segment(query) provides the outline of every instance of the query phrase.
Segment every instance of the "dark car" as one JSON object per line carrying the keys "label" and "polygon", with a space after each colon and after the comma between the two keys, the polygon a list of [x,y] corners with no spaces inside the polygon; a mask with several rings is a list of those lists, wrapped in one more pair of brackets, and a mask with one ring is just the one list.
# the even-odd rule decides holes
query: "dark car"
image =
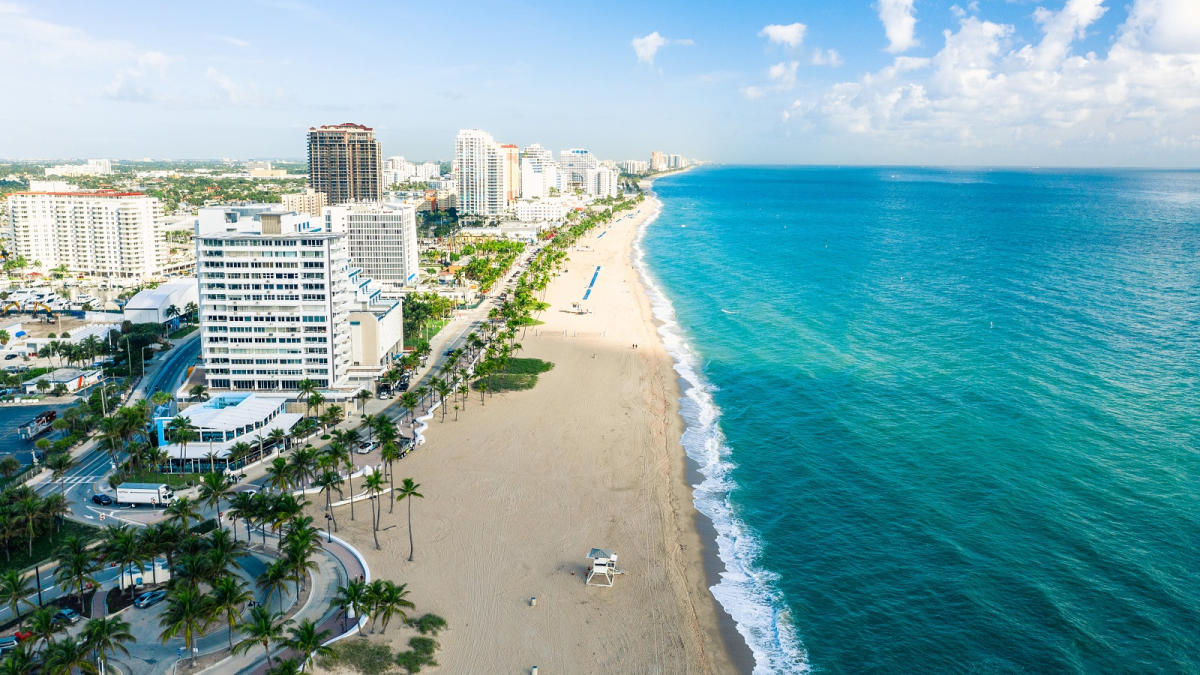
{"label": "dark car", "polygon": [[106,506],[113,504],[114,501],[113,498],[105,494],[93,494],[92,499],[93,503]]}
{"label": "dark car", "polygon": [[147,591],[134,600],[134,606],[138,608],[148,608],[160,602],[166,597],[167,593],[165,590]]}
{"label": "dark car", "polygon": [[75,610],[67,608],[63,608],[54,613],[52,623],[65,623],[74,624],[79,622],[81,618],[80,614]]}
{"label": "dark car", "polygon": [[5,355],[4,360],[12,360],[18,358],[19,355],[11,353]]}

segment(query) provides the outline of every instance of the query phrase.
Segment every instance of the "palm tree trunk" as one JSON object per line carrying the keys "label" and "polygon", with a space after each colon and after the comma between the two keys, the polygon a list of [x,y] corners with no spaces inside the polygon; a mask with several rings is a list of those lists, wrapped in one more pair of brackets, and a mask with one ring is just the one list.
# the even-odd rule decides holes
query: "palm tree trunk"
{"label": "palm tree trunk", "polygon": [[389,469],[390,490],[389,495],[389,514],[393,512],[395,491],[394,486],[394,472],[392,468],[393,462],[389,461],[388,465]]}
{"label": "palm tree trunk", "polygon": [[377,522],[374,522],[375,502],[377,500],[371,500],[372,504],[373,531],[374,542],[377,550],[379,550],[380,546],[378,541],[377,532],[378,529]]}
{"label": "palm tree trunk", "polygon": [[269,647],[269,642],[264,640],[263,644],[267,655],[268,663],[269,668],[273,666],[273,661]]}
{"label": "palm tree trunk", "polygon": [[412,498],[408,497],[408,530],[410,541],[410,555],[408,559],[410,562],[413,561],[413,535],[411,521],[411,510]]}
{"label": "palm tree trunk", "polygon": [[353,470],[352,468],[348,471],[347,478],[349,483],[350,499],[350,503],[351,521],[355,521],[354,501],[353,480],[352,476]]}

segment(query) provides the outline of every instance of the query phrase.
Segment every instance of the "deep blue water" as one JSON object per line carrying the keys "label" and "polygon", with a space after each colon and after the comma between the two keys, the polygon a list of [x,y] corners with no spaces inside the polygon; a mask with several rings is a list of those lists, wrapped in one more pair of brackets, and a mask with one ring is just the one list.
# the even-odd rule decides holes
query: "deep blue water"
{"label": "deep blue water", "polygon": [[729,573],[714,592],[748,637],[762,672],[1200,672],[1200,173],[730,167],[701,169],[656,182],[664,210],[643,236],[644,263],[673,310],[660,304],[668,345],[679,356],[684,385],[685,446],[709,478],[697,491],[697,505],[716,522]]}

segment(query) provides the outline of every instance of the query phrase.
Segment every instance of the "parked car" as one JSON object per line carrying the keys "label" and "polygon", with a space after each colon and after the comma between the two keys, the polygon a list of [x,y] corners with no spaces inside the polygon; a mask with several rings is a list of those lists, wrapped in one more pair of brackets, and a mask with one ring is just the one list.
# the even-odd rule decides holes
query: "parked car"
{"label": "parked car", "polygon": [[5,636],[0,638],[0,655],[6,654],[17,649],[19,642],[15,636]]}
{"label": "parked car", "polygon": [[112,505],[114,500],[109,495],[97,493],[92,496],[93,503],[101,505],[106,506]]}
{"label": "parked car", "polygon": [[53,623],[66,623],[73,624],[78,623],[81,619],[80,614],[75,610],[68,608],[64,608],[55,612],[52,619]]}
{"label": "parked car", "polygon": [[374,441],[365,441],[360,443],[356,451],[359,454],[367,454],[374,450],[376,445]]}
{"label": "parked car", "polygon": [[19,355],[14,353],[9,353],[4,356],[4,360],[11,360],[15,359],[19,357]]}
{"label": "parked car", "polygon": [[137,597],[134,602],[134,606],[138,608],[148,608],[162,601],[167,596],[167,591],[163,590],[156,590],[146,592]]}

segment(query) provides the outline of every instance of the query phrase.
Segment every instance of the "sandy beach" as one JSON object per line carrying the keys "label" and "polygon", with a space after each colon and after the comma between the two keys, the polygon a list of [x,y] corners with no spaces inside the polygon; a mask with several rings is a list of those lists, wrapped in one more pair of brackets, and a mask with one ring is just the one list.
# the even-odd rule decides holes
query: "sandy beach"
{"label": "sandy beach", "polygon": [[[414,477],[426,497],[414,503],[415,560],[409,563],[404,504],[383,515],[379,552],[373,548],[367,503],[356,506],[357,520],[351,524],[346,506],[339,509],[340,535],[360,548],[375,575],[408,584],[417,613],[434,612],[446,618],[451,629],[440,637],[439,673],[526,672],[536,664],[540,673],[628,672],[651,673],[722,673],[746,671],[754,664],[711,594],[713,562],[699,531],[682,447],[676,375],[656,332],[649,302],[630,257],[638,227],[660,207],[648,197],[636,217],[627,217],[582,238],[571,253],[566,272],[552,282],[545,297],[552,307],[537,317],[545,323],[518,337],[525,355],[554,363],[532,391],[489,395],[483,405],[475,392],[457,417],[451,406],[443,423],[440,411],[430,422],[425,446],[396,465],[397,477]],[[626,573],[610,588],[585,586],[583,578],[592,546],[613,550]],[[580,301],[599,267],[584,314],[571,313],[572,303]],[[412,633],[393,628],[386,637],[399,650]]]}

